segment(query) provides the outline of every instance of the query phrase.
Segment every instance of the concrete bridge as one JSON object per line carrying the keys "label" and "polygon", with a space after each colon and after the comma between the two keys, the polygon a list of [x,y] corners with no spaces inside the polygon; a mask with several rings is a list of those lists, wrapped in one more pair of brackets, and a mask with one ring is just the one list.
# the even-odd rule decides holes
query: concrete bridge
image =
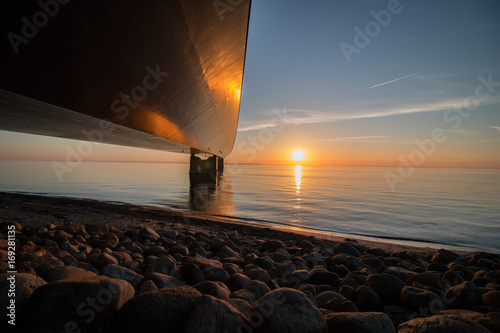
{"label": "concrete bridge", "polygon": [[[222,159],[232,151],[237,128],[250,8],[250,0],[152,0],[145,2],[130,0],[95,0],[79,1],[59,0],[12,1],[2,11],[0,54],[0,129],[3,130],[192,154],[190,174],[215,172],[223,164]],[[196,157],[200,152],[213,157],[204,161]]]}

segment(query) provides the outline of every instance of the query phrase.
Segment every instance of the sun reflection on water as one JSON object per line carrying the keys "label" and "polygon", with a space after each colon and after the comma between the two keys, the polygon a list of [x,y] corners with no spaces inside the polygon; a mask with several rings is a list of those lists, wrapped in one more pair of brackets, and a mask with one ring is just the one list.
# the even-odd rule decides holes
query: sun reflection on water
{"label": "sun reflection on water", "polygon": [[301,165],[296,165],[295,168],[296,190],[296,194],[298,195],[300,194],[300,190],[302,174],[302,169]]}
{"label": "sun reflection on water", "polygon": [[296,203],[294,207],[296,209],[300,209],[300,202],[301,200],[300,196],[300,192],[302,173],[302,169],[301,165],[296,165],[295,167],[295,171],[296,191]]}

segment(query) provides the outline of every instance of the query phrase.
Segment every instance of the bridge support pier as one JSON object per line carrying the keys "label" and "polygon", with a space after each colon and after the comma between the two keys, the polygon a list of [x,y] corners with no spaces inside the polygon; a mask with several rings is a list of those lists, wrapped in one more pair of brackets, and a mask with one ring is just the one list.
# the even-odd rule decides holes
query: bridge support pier
{"label": "bridge support pier", "polygon": [[217,167],[219,174],[223,173],[224,169],[224,158],[218,157],[217,158]]}
{"label": "bridge support pier", "polygon": [[218,157],[214,155],[204,160],[194,154],[191,154],[190,161],[190,168],[189,173],[191,177],[213,179],[213,181],[216,181],[217,175],[222,173],[224,168],[223,158]]}

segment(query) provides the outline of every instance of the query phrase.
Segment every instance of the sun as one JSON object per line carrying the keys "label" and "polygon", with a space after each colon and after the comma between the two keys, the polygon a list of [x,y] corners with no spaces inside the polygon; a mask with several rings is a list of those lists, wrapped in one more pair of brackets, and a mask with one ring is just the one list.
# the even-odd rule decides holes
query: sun
{"label": "sun", "polygon": [[305,157],[305,154],[303,150],[294,150],[292,154],[292,159],[297,162],[303,161]]}

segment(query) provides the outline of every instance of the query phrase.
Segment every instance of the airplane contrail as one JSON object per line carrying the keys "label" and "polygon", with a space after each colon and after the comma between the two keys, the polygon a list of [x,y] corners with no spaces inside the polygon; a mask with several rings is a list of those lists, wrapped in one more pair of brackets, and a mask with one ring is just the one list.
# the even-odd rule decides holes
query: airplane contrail
{"label": "airplane contrail", "polygon": [[411,74],[398,78],[388,81],[382,83],[369,87],[369,89],[370,89],[384,85],[397,81],[413,76],[420,74],[426,71],[421,71],[423,72],[419,72]]}

